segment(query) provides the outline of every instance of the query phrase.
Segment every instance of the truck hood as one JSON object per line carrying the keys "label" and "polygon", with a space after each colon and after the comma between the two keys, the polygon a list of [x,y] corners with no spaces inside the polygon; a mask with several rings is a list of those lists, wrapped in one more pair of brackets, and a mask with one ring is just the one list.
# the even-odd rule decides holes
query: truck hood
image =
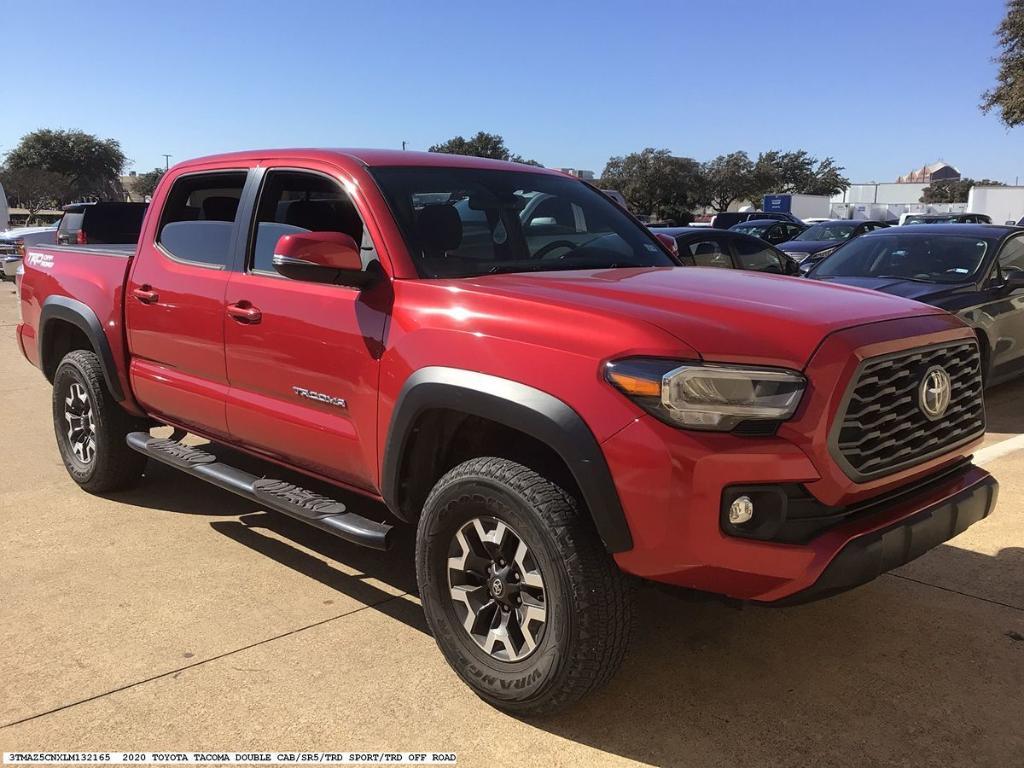
{"label": "truck hood", "polygon": [[693,348],[706,360],[802,368],[824,338],[837,330],[880,321],[942,312],[918,303],[879,292],[803,279],[737,270],[689,267],[685,268],[644,268],[489,275],[458,282],[465,289],[471,283],[474,290],[534,300],[542,306],[554,304],[582,311],[643,321],[658,327]]}

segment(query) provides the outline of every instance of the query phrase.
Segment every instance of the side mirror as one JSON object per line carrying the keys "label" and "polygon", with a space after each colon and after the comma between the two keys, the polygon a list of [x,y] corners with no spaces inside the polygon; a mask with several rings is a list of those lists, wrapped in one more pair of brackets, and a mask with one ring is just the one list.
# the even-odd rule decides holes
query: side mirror
{"label": "side mirror", "polygon": [[308,232],[284,235],[277,241],[272,261],[275,270],[282,275],[291,279],[363,287],[373,280],[373,274],[363,270],[359,246],[351,236],[337,232]]}
{"label": "side mirror", "polygon": [[1003,274],[1005,286],[1014,289],[1024,288],[1024,270],[1020,269],[1006,269]]}
{"label": "side mirror", "polygon": [[678,257],[679,253],[678,245],[674,237],[671,236],[664,233],[655,233],[654,236],[673,256]]}

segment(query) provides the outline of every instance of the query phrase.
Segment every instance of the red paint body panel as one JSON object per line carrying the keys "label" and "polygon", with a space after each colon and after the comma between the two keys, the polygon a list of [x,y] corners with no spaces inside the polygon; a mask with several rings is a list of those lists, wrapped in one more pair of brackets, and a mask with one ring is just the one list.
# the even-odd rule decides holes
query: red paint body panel
{"label": "red paint body panel", "polygon": [[[149,210],[137,253],[132,259],[71,248],[35,247],[45,258],[25,261],[18,340],[27,359],[39,366],[37,335],[42,304],[50,296],[69,296],[90,306],[102,322],[128,407],[277,462],[379,498],[384,445],[401,388],[413,372],[432,365],[471,370],[523,383],[558,398],[579,414],[602,447],[632,535],[633,549],[614,555],[621,568],[639,576],[745,598],[774,601],[810,586],[845,544],[950,496],[986,475],[977,469],[821,534],[805,545],[788,545],[728,537],[719,527],[719,502],[726,485],[800,483],[825,505],[843,506],[892,491],[971,453],[972,444],[881,479],[858,485],[845,476],[829,455],[827,435],[855,369],[863,358],[972,335],[967,326],[941,310],[872,291],[742,271],[683,268],[625,269],[494,275],[460,279],[419,279],[399,231],[367,165],[427,165],[518,169],[523,167],[475,158],[376,150],[265,150],[203,158],[175,166],[159,185]],[[386,277],[367,290],[296,281],[259,273],[210,269],[177,261],[155,244],[159,216],[173,180],[188,172],[259,167],[305,169],[334,178],[351,195],[377,251]],[[636,355],[783,367],[802,371],[810,382],[797,413],[770,438],[678,430],[654,419],[604,381],[601,370],[607,360]],[[324,397],[299,396],[296,386]]]}

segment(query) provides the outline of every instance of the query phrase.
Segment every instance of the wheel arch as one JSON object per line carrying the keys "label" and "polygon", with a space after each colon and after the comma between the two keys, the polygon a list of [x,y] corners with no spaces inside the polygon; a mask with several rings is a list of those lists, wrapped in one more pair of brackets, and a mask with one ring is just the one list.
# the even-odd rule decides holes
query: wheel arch
{"label": "wheel arch", "polygon": [[65,354],[75,349],[90,349],[99,357],[105,383],[112,397],[119,402],[124,400],[124,394],[121,387],[112,351],[101,324],[94,311],[87,305],[77,300],[62,296],[51,296],[44,301],[40,316],[38,349],[40,366],[48,380],[52,382],[57,368]]}
{"label": "wheel arch", "polygon": [[[440,412],[453,415],[455,419],[480,419],[540,444],[565,467],[588,510],[597,530],[609,553],[632,549],[632,537],[609,469],[597,440],[578,413],[558,398],[522,383],[468,370],[443,367],[427,367],[414,372],[403,385],[391,417],[381,470],[382,494],[392,513],[409,522],[416,518],[422,489],[410,493],[407,483],[415,472],[417,460],[434,455],[417,450],[418,436],[427,427],[435,426],[456,431],[459,425],[444,420],[431,424],[430,419]],[[441,433],[436,438],[442,441],[451,433]],[[435,482],[440,475],[430,471],[431,480]]]}

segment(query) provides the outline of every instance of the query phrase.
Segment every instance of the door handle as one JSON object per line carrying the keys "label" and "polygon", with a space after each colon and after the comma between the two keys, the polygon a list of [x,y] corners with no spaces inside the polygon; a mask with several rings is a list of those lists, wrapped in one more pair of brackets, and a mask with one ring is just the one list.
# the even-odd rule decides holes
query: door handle
{"label": "door handle", "polygon": [[227,315],[238,322],[249,324],[255,324],[260,322],[262,318],[262,314],[260,310],[254,307],[248,301],[242,301],[235,303],[227,304]]}
{"label": "door handle", "polygon": [[152,290],[151,286],[147,285],[144,285],[140,287],[132,290],[133,294],[141,303],[150,304],[157,302],[159,298],[158,293]]}

